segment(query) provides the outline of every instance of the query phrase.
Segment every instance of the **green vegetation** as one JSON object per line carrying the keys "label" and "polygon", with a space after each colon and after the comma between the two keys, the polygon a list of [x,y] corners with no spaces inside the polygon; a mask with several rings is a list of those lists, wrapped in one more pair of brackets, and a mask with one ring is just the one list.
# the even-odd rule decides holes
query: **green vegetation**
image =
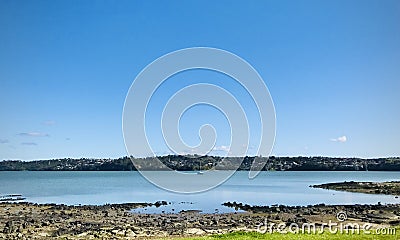
{"label": "green vegetation", "polygon": [[[349,158],[308,157],[276,157],[272,156],[268,158],[263,157],[263,170],[267,171],[367,171],[400,171],[400,158],[383,158],[371,159]],[[137,170],[132,163],[130,157],[123,157],[116,159],[90,159],[88,158],[74,159],[69,158],[63,159],[29,161],[17,161],[19,160],[0,161],[0,171],[133,171]],[[220,170],[235,170],[240,163],[239,170],[248,171],[252,165],[255,157],[248,156],[243,158],[235,157],[230,157],[227,161],[223,161],[223,158],[217,156],[177,155],[159,156],[158,158],[161,162],[170,168],[179,171],[189,171],[206,170],[214,168]],[[165,166],[161,164],[154,164],[147,158],[136,158],[135,162],[140,170],[166,170]]]}
{"label": "green vegetation", "polygon": [[216,240],[220,239],[223,240],[227,239],[238,240],[257,239],[280,240],[310,240],[329,239],[338,240],[347,239],[351,240],[386,239],[400,239],[399,230],[400,229],[396,229],[396,235],[386,235],[364,234],[333,234],[329,233],[319,234],[295,234],[291,233],[285,234],[278,233],[268,234],[270,233],[263,234],[255,232],[238,232],[226,234],[201,237],[185,238],[178,238],[184,240]]}

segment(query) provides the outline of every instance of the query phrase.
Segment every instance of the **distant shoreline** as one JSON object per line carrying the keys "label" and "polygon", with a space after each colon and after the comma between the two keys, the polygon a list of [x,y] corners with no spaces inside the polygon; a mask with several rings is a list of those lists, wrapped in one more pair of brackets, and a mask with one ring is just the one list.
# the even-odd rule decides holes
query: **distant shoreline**
{"label": "distant shoreline", "polygon": [[[171,169],[179,171],[206,171],[211,169],[220,170],[228,170],[249,171],[254,161],[255,157],[231,157],[226,159],[216,156],[206,156],[186,155],[184,156],[170,155],[157,157],[161,163],[157,165],[148,160],[151,158],[134,158],[135,166],[132,162],[130,157],[124,157],[116,159],[91,159],[87,158],[75,159],[68,158],[60,159],[31,161],[11,160],[6,160],[0,161],[0,171],[138,171],[166,171]],[[262,157],[262,171],[400,171],[400,157],[386,158],[374,158],[370,159],[354,158],[309,157]]]}
{"label": "distant shoreline", "polygon": [[400,194],[400,181],[380,182],[363,182],[348,181],[344,182],[330,183],[309,186],[315,188],[320,188],[330,190],[353,192],[371,194],[376,194],[395,195],[397,199]]}

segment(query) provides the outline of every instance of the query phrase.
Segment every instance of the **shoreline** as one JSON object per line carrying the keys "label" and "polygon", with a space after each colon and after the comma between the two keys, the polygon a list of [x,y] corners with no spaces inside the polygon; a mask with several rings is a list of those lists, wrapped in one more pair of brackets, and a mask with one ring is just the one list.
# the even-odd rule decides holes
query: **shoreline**
{"label": "shoreline", "polygon": [[376,194],[393,195],[397,199],[400,194],[400,181],[375,182],[364,182],[348,181],[343,182],[339,182],[320,184],[316,185],[312,185],[309,187],[315,188],[319,188],[328,190],[343,191],[360,193],[371,194]]}
{"label": "shoreline", "polygon": [[11,203],[7,202],[0,203],[0,239],[41,239],[45,238],[66,239],[87,239],[91,238],[120,239],[136,239],[186,237],[228,233],[238,231],[253,232],[267,220],[274,223],[296,223],[300,224],[307,223],[314,223],[318,226],[327,221],[337,221],[337,212],[345,212],[348,217],[348,222],[364,224],[368,223],[374,226],[400,226],[400,204],[377,205],[328,205],[322,204],[306,206],[286,206],[282,205],[262,206],[252,206],[240,203],[227,203],[223,205],[244,210],[246,211],[241,213],[201,213],[190,211],[177,213],[155,214],[132,213],[130,210],[141,207],[152,206],[163,202],[153,203],[134,203],[94,205],[71,206],[60,204],[38,204],[26,202]]}
{"label": "shoreline", "polygon": [[[203,171],[212,170],[236,170],[249,171],[254,162],[255,156],[230,157],[225,159],[219,156],[177,155],[166,155],[164,156],[153,156],[160,161],[158,164],[150,164],[147,158],[135,158],[126,156],[114,159],[92,158],[84,158],[76,159],[70,158],[43,160],[22,161],[20,160],[0,160],[0,171],[117,171],[167,171],[171,170],[182,171]],[[261,158],[265,164],[262,168],[263,171],[400,171],[400,157],[367,158],[345,157],[324,157],[320,156],[306,157],[284,157],[270,156]]]}
{"label": "shoreline", "polygon": [[[318,228],[323,228],[324,224],[331,222],[362,225],[369,224],[372,228],[393,227],[398,228],[400,224],[400,203],[388,204],[356,204],[328,205],[323,203],[314,205],[302,206],[276,205],[251,205],[239,202],[226,202],[222,205],[242,212],[220,213],[203,213],[199,211],[188,209],[184,211],[170,213],[134,213],[133,209],[164,206],[171,204],[166,201],[111,204],[97,205],[72,205],[48,203],[42,204],[18,201],[14,202],[0,202],[0,239],[135,239],[191,237],[224,234],[241,231],[246,232],[252,232],[259,231],[261,226],[267,222],[274,225],[283,224],[288,228],[292,223],[300,226],[304,224],[314,224]],[[389,187],[400,183],[396,181],[388,182],[352,182],[330,183],[309,186],[318,188],[333,189],[335,185],[343,189],[350,186],[362,192],[366,185],[370,194],[382,194],[374,190],[391,189],[398,189]],[[345,218],[344,222],[337,217],[344,212]],[[22,196],[20,195],[6,195],[10,196]]]}

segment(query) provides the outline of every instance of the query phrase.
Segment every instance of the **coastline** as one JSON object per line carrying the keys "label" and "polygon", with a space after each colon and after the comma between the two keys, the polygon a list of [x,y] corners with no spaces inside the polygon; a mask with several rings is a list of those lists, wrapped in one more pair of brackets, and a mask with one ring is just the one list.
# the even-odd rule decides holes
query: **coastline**
{"label": "coastline", "polygon": [[253,232],[258,230],[259,226],[267,220],[272,223],[298,224],[309,223],[316,223],[317,227],[328,221],[337,221],[337,212],[345,212],[348,218],[346,222],[363,224],[368,223],[373,227],[386,226],[400,226],[400,204],[376,205],[329,205],[321,204],[309,206],[286,206],[282,205],[266,206],[251,206],[240,203],[225,203],[226,206],[239,208],[246,211],[242,213],[203,214],[195,211],[190,211],[171,214],[143,214],[130,212],[131,209],[153,205],[158,203],[138,203],[110,204],[98,206],[91,205],[73,206],[54,204],[37,204],[25,202],[13,203],[5,202],[0,204],[0,239],[44,239],[48,238],[57,239],[103,239],[137,239],[187,237],[229,233],[238,231]]}
{"label": "coastline", "polygon": [[[85,158],[75,159],[69,158],[45,160],[34,160],[30,161],[12,160],[0,160],[0,171],[139,171],[168,171],[172,169],[178,171],[206,171],[211,169],[220,170],[228,170],[249,171],[254,161],[255,156],[235,157],[224,158],[217,156],[179,155],[167,155],[154,157],[161,161],[157,164],[150,164],[149,158],[132,158],[127,156],[114,159],[105,159]],[[264,171],[400,171],[400,157],[394,157],[372,158],[367,159],[359,158],[324,157],[281,157],[272,156],[268,157],[262,157],[261,162],[265,163],[261,170]]]}
{"label": "coastline", "polygon": [[[264,202],[259,205],[249,205],[245,199],[240,202],[214,202],[237,211],[228,213],[224,212],[204,213],[195,209],[201,209],[194,206],[183,211],[176,209],[171,213],[149,213],[132,210],[150,207],[160,207],[171,203],[166,201],[148,202],[131,202],[119,204],[89,205],[43,204],[19,201],[13,202],[8,201],[0,202],[0,239],[124,239],[175,238],[205,236],[209,236],[217,234],[227,234],[235,232],[258,232],[265,223],[278,225],[283,224],[288,228],[293,224],[300,226],[307,224],[315,224],[316,228],[323,228],[324,224],[331,222],[362,225],[369,224],[374,229],[386,227],[399,228],[400,224],[400,203],[396,200],[391,204],[382,200],[385,196],[373,190],[381,190],[384,185],[398,182],[392,181],[388,182],[368,182],[367,186],[374,188],[369,192],[378,196],[377,204],[328,204],[327,200],[320,204],[304,206],[296,206],[302,203],[296,200],[295,205],[268,205]],[[357,181],[344,182],[351,186],[365,186]],[[330,186],[339,183],[328,183],[319,185],[305,185],[305,187]],[[339,221],[338,214],[344,213],[346,217],[345,222]],[[22,197],[19,193],[5,196]],[[159,195],[156,199],[160,199],[163,195]],[[383,205],[378,201],[387,203]]]}
{"label": "coastline", "polygon": [[316,185],[309,186],[313,188],[318,188],[330,190],[342,191],[362,193],[371,194],[375,194],[394,195],[397,199],[400,194],[400,181],[378,182],[364,182],[347,181],[343,182],[328,183]]}

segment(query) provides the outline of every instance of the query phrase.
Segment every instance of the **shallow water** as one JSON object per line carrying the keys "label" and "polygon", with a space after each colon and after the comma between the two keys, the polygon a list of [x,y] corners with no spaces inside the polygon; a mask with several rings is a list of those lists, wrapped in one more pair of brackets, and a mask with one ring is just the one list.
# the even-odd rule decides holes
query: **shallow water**
{"label": "shallow water", "polygon": [[305,205],[322,203],[329,204],[355,204],[400,203],[400,199],[393,198],[394,196],[353,193],[310,188],[309,185],[331,182],[348,181],[386,181],[399,180],[400,172],[301,172],[262,172],[253,180],[248,180],[248,172],[237,172],[227,181],[218,187],[203,193],[191,194],[181,194],[168,192],[151,184],[137,172],[81,172],[77,171],[65,172],[49,172],[20,171],[16,172],[0,172],[0,195],[9,194],[23,194],[27,201],[39,203],[61,203],[74,205],[83,204],[96,204],[134,202],[153,202],[164,200],[171,203],[171,205],[134,210],[144,213],[178,212],[182,210],[200,210],[207,213],[220,212],[231,212],[235,210],[220,205],[228,201],[242,202],[252,205],[270,205],[274,204],[295,205]]}

